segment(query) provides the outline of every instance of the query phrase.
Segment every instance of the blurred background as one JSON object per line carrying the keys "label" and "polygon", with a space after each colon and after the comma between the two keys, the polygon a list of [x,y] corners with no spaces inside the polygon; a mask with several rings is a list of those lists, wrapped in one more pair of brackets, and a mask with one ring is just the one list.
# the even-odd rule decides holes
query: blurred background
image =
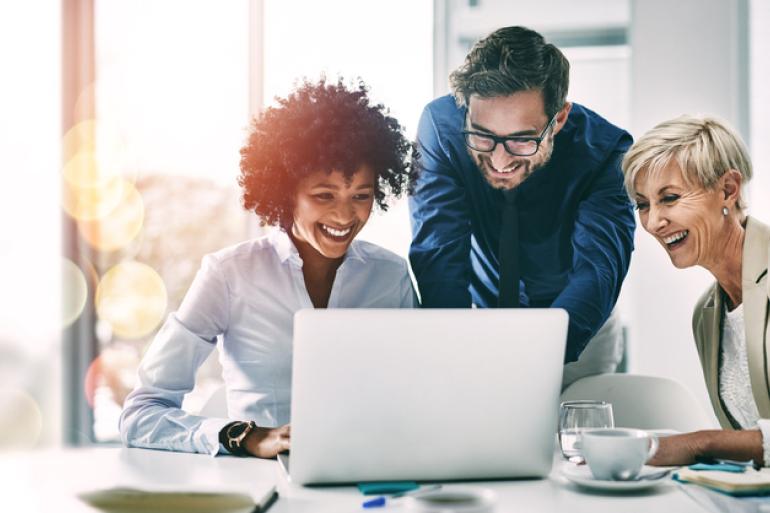
{"label": "blurred background", "polygon": [[[564,51],[572,65],[569,100],[584,104],[638,136],[658,122],[683,113],[712,113],[729,120],[750,144],[756,174],[747,191],[751,215],[770,222],[770,145],[770,99],[767,95],[770,3],[763,0],[546,0],[538,2],[513,0],[35,0],[0,3],[0,166],[3,184],[0,216],[0,449],[115,442],[121,403],[134,384],[136,366],[164,317],[177,308],[204,254],[264,232],[255,218],[241,210],[237,182],[239,155],[251,118],[304,77],[361,78],[371,87],[371,97],[387,106],[412,138],[423,105],[448,91],[447,78],[476,40],[502,25],[524,25],[539,31]],[[626,329],[628,371],[674,378],[689,386],[706,411],[711,412],[690,330],[692,304],[712,279],[703,269],[676,271],[653,238],[638,230],[632,265],[619,302]],[[361,236],[406,256],[410,237],[406,203],[400,200],[385,214],[375,214]],[[197,409],[221,380],[215,355],[201,367],[196,390],[188,396],[186,407]]]}

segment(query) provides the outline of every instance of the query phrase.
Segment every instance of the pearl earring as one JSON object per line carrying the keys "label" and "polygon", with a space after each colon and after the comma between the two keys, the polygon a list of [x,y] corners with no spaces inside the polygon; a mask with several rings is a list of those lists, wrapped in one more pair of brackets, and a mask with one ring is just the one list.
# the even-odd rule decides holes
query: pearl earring
{"label": "pearl earring", "polygon": [[722,212],[723,216],[727,217],[729,213],[729,212],[728,208],[726,206],[722,208]]}

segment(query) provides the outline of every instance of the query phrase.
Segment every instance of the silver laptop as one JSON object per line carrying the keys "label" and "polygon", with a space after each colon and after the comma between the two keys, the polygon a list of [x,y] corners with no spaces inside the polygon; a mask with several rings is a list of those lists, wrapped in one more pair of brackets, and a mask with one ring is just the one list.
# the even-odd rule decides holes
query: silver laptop
{"label": "silver laptop", "polygon": [[568,318],[562,309],[332,309],[300,311],[295,315],[291,415],[291,449],[287,464],[292,482],[300,484],[344,483],[390,480],[426,481],[542,477],[551,472]]}

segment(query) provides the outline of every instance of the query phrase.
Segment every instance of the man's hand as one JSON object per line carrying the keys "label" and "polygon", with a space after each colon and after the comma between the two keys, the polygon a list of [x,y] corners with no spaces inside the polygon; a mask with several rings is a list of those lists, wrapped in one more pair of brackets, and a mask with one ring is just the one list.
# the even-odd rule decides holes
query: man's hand
{"label": "man's hand", "polygon": [[283,426],[275,428],[266,428],[258,427],[249,433],[244,442],[244,446],[247,452],[259,458],[274,458],[279,453],[290,449],[290,425],[288,424]]}

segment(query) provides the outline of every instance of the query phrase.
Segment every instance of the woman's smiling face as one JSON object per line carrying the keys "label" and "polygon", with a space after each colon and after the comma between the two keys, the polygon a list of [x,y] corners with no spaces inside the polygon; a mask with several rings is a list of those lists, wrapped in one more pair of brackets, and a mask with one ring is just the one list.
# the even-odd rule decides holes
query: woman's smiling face
{"label": "woman's smiling face", "polygon": [[354,238],[367,222],[372,209],[374,198],[374,172],[367,166],[363,166],[348,180],[342,172],[336,171],[329,173],[319,171],[303,179],[297,187],[292,234],[298,241],[306,243],[324,257],[334,259],[343,257]]}
{"label": "woman's smiling face", "polygon": [[679,269],[712,262],[722,253],[719,244],[727,225],[722,210],[725,205],[725,198],[720,187],[706,188],[689,183],[685,180],[679,165],[673,158],[668,164],[658,171],[652,173],[648,170],[639,173],[634,184],[636,191],[635,199],[641,222],[645,230],[655,237],[667,252],[673,264]]}

